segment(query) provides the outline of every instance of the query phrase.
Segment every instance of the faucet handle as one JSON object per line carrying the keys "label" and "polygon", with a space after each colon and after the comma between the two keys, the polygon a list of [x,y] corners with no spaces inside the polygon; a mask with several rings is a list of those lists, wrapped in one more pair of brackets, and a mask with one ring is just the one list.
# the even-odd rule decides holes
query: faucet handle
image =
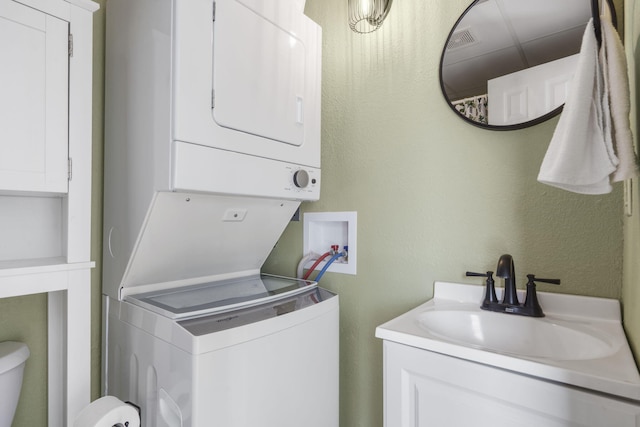
{"label": "faucet handle", "polygon": [[466,271],[466,276],[479,277],[487,277],[486,286],[485,297],[482,304],[482,307],[486,307],[492,304],[499,302],[495,292],[495,283],[493,277],[494,271],[488,271],[485,273],[478,273]]}
{"label": "faucet handle", "polygon": [[488,271],[485,273],[479,273],[466,271],[466,276],[479,277],[488,277],[492,276],[494,272],[492,271]]}
{"label": "faucet handle", "polygon": [[526,276],[529,280],[529,281],[546,283],[560,285],[562,280],[558,279],[552,279],[536,278],[534,274],[530,274]]}
{"label": "faucet handle", "polygon": [[537,278],[532,274],[527,274],[528,281],[526,287],[527,292],[526,297],[524,304],[525,311],[528,315],[536,317],[544,317],[543,311],[539,303],[537,298],[536,287],[536,282],[540,282],[554,284],[558,285],[561,283],[560,279],[547,279]]}

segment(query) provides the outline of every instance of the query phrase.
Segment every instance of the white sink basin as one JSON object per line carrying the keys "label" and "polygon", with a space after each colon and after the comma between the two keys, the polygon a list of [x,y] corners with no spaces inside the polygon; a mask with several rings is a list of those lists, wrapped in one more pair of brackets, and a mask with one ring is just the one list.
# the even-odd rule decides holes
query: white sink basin
{"label": "white sink basin", "polygon": [[[538,298],[546,316],[538,318],[480,310],[480,305],[484,295],[484,286],[435,282],[433,299],[376,328],[376,336],[383,339],[540,378],[640,401],[640,376],[622,328],[620,306],[618,300],[539,292]],[[525,296],[519,291],[520,302]]]}
{"label": "white sink basin", "polygon": [[417,318],[419,325],[433,335],[454,342],[486,350],[534,358],[548,358],[556,360],[581,360],[601,358],[615,353],[617,348],[594,328],[584,324],[556,319],[527,317],[480,310],[477,305],[447,309],[432,308],[421,313]]}

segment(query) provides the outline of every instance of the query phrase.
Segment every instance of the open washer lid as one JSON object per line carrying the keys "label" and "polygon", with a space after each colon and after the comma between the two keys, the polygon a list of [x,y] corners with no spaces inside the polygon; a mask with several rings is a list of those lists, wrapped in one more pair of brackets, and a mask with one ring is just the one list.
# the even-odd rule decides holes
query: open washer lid
{"label": "open washer lid", "polygon": [[223,280],[155,291],[127,296],[126,300],[172,319],[190,318],[215,313],[228,311],[244,307],[250,307],[270,301],[277,300],[315,288],[317,284],[312,281],[288,278],[263,274],[262,275]]}
{"label": "open washer lid", "polygon": [[120,286],[120,299],[128,295],[241,277],[257,277],[264,262],[301,202],[295,201],[252,197],[166,192],[158,192],[154,197],[135,245]]}

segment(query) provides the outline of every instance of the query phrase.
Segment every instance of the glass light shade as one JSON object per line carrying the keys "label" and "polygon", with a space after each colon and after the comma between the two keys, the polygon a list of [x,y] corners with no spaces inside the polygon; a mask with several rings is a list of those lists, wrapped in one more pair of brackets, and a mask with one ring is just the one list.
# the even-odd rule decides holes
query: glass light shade
{"label": "glass light shade", "polygon": [[393,0],[348,0],[348,6],[349,26],[354,32],[361,33],[369,33],[375,31],[381,26],[389,11]]}

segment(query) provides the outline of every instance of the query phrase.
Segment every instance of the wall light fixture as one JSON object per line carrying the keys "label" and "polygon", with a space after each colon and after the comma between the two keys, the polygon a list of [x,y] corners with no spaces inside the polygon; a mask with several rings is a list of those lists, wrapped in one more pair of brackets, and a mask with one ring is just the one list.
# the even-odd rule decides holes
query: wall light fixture
{"label": "wall light fixture", "polygon": [[393,0],[348,0],[348,7],[349,25],[352,30],[357,33],[369,33],[378,29],[381,25],[389,12]]}

